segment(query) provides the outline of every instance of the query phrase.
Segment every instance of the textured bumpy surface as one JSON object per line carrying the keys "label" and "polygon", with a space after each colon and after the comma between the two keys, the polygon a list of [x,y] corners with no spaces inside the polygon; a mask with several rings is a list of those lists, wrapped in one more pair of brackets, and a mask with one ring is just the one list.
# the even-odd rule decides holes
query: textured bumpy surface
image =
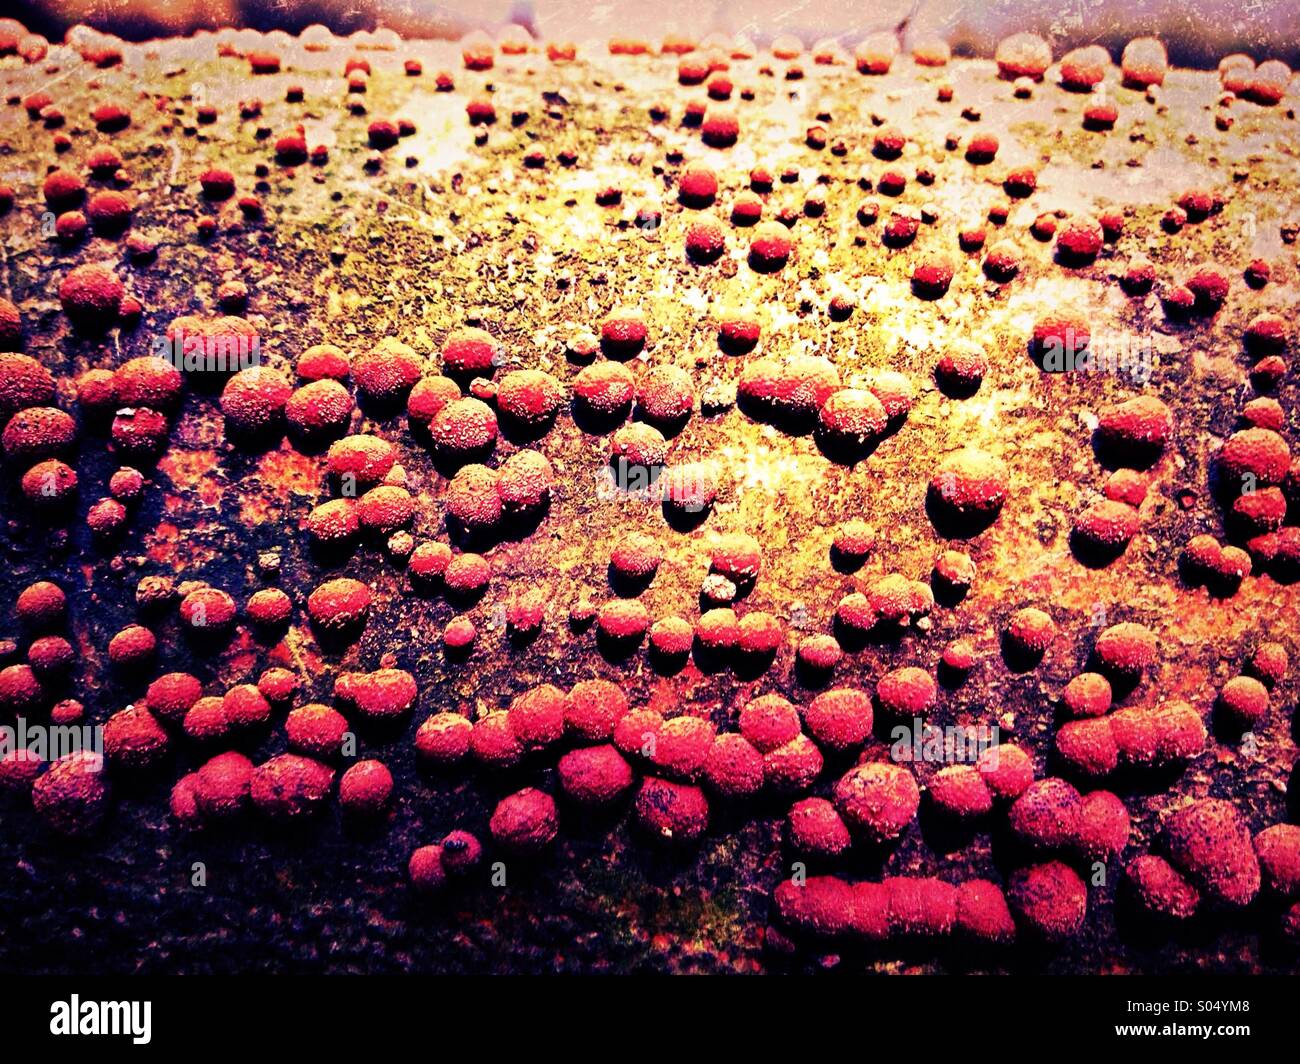
{"label": "textured bumpy surface", "polygon": [[[48,766],[12,750],[0,764],[0,969],[107,971],[905,971],[1295,971],[1300,857],[1293,775],[1300,492],[1293,375],[1299,139],[1288,73],[1227,60],[1219,73],[1166,69],[1159,46],[1054,58],[1040,40],[1005,41],[996,59],[951,59],[942,43],[869,38],[858,51],[691,41],[538,44],[519,34],[458,44],[243,33],[125,45],[79,29],[62,45],[0,37],[0,375],[4,492],[0,725],[102,724],[107,767],[82,754]],[[895,741],[917,717],[940,728],[997,728],[996,762]],[[154,357],[185,336],[256,352],[260,367],[231,376],[194,362],[177,374]]]}

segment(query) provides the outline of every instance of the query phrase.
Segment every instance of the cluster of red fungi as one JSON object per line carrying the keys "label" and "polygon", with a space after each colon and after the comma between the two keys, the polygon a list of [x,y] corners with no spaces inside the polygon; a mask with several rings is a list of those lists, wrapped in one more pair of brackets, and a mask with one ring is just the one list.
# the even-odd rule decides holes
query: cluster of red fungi
{"label": "cluster of red fungi", "polygon": [[[908,725],[931,714],[941,683],[912,665],[887,671],[873,688],[828,684],[838,661],[871,633],[926,628],[937,601],[958,601],[978,575],[968,554],[949,548],[926,580],[885,573],[837,602],[831,632],[800,635],[795,658],[815,696],[801,706],[770,692],[741,705],[731,731],[705,717],[636,706],[609,680],[537,686],[478,718],[435,711],[415,731],[415,759],[430,773],[468,762],[497,773],[553,757],[561,799],[587,809],[631,800],[635,822],[648,837],[681,845],[704,835],[712,806],[771,794],[788,797],[787,843],[798,860],[825,866],[858,849],[889,847],[914,823],[923,799],[950,822],[1005,821],[1024,858],[1004,884],[903,875],[856,883],[831,875],[794,876],[775,889],[772,943],[791,945],[785,934],[879,941],[893,937],[962,935],[982,943],[1009,943],[1019,932],[1057,942],[1078,933],[1087,913],[1089,865],[1118,858],[1130,843],[1129,813],[1119,796],[1094,785],[1119,773],[1183,765],[1207,747],[1206,714],[1181,701],[1115,708],[1157,665],[1157,634],[1138,622],[1110,625],[1094,639],[1090,667],[1064,686],[1051,775],[1037,778],[1030,754],[1007,742],[934,772],[890,759],[870,741],[877,716]],[[314,550],[345,556],[367,541],[406,567],[415,594],[442,593],[458,612],[442,633],[448,655],[471,655],[478,633],[467,612],[494,579],[488,547],[545,516],[555,475],[542,449],[518,448],[493,465],[499,438],[520,433],[539,444],[564,410],[608,440],[611,468],[661,471],[656,489],[667,519],[707,513],[720,492],[719,472],[709,461],[668,462],[673,438],[702,405],[689,372],[645,362],[654,325],[639,307],[619,306],[570,347],[572,385],[538,369],[501,370],[503,344],[478,326],[449,329],[436,373],[413,347],[391,338],[355,355],[328,343],[305,349],[289,369],[261,363],[229,373],[218,401],[231,445],[256,450],[283,439],[322,458],[329,495],[302,522]],[[138,702],[103,723],[104,773],[97,754],[76,753],[49,764],[22,748],[0,760],[0,788],[29,795],[36,813],[56,832],[84,836],[106,816],[111,775],[157,770],[183,742],[208,758],[173,786],[170,809],[178,825],[195,830],[255,810],[273,819],[299,819],[337,797],[349,816],[381,816],[393,800],[394,776],[380,760],[345,761],[353,726],[407,720],[421,698],[415,678],[387,654],[376,670],[337,675],[334,706],[295,703],[300,678],[280,666],[218,694],[184,671],[157,675]],[[41,520],[67,526],[78,513],[77,447],[97,439],[122,463],[83,516],[97,544],[110,552],[127,530],[188,393],[185,370],[152,354],[81,374],[69,413],[48,369],[24,351],[24,312],[0,298],[0,415],[4,464]],[[1260,314],[1240,338],[1258,394],[1218,453],[1213,478],[1224,513],[1222,538],[1198,534],[1184,546],[1182,579],[1228,596],[1260,568],[1290,580],[1300,571],[1300,468],[1282,434],[1285,413],[1272,393],[1285,374],[1290,327],[1282,314]],[[664,556],[655,537],[630,532],[608,558],[618,596],[569,610],[574,633],[594,627],[603,653],[618,662],[644,645],[661,673],[679,670],[692,652],[720,655],[761,675],[790,636],[777,616],[735,608],[763,574],[763,546],[746,532],[714,536],[699,617],[652,617],[640,599]],[[1124,874],[1133,901],[1149,914],[1181,921],[1206,905],[1244,907],[1263,890],[1290,900],[1300,892],[1300,827],[1278,823],[1252,836],[1230,801],[1207,797],[1174,809],[1163,823],[1163,850],[1131,858]],[[750,418],[812,429],[828,456],[853,463],[908,420],[916,386],[893,370],[847,384],[825,356],[747,357],[738,376],[737,405]],[[734,70],[801,80],[804,60],[882,77],[899,61],[896,37],[868,36],[849,58],[836,46],[777,39],[766,59],[745,41],[663,41],[688,96],[681,122],[722,153],[743,137],[733,98],[754,99]],[[91,239],[120,243],[131,269],[147,269],[158,247],[133,229],[132,166],[112,144],[139,103],[106,100],[89,117],[104,138],[77,166],[51,166],[35,198],[0,186],[0,211],[49,211],[57,241],[69,252]],[[777,274],[801,254],[797,223],[831,209],[821,185],[795,210],[764,219],[773,186],[799,175],[753,166],[722,217],[719,168],[692,162],[671,175],[688,225],[682,254],[701,269],[716,266],[747,231],[742,258],[758,274]],[[1140,532],[1150,472],[1174,436],[1174,412],[1146,393],[1101,410],[1094,445],[1109,472],[1102,494],[1073,518],[1075,549],[1090,564],[1109,564]],[[278,639],[302,605],[277,586],[259,589],[241,606],[221,588],[146,577],[137,594],[142,620],[112,635],[107,658],[119,670],[151,671],[167,610],[188,637],[221,645],[240,621]],[[75,698],[57,698],[76,663],[63,590],[40,580],[17,597],[27,660],[0,668],[0,713],[74,725],[87,711]],[[1011,473],[1001,457],[971,446],[944,456],[927,483],[935,527],[969,537],[993,523],[1011,496]],[[1009,235],[985,247],[985,220],[972,220],[951,249],[927,248],[913,263],[910,289],[919,300],[944,299],[954,282],[1011,284],[1026,254]],[[138,322],[145,310],[114,266],[89,260],[65,270],[57,293],[71,330],[90,344]],[[411,490],[397,445],[378,435],[351,431],[358,405],[379,422],[405,414],[411,434],[442,462],[447,541],[417,540],[410,527],[424,502]],[[562,807],[551,794],[529,787],[500,799],[490,819],[490,844],[507,854],[538,854],[556,839]],[[1125,217],[1044,214],[1029,229],[1065,271],[1086,269],[1125,235]],[[1263,642],[1212,710],[1240,733],[1260,727],[1289,664],[1283,645]],[[358,641],[374,604],[366,582],[334,575],[305,597],[306,617],[323,648]],[[219,292],[220,314],[176,317],[166,331],[177,350],[252,350],[261,338],[241,312],[248,291],[232,282]],[[1291,81],[1282,63],[1225,59],[1217,127],[1226,131],[1241,104],[1277,105]],[[1219,264],[1201,263],[1159,292],[1168,318],[1194,325],[1219,313],[1236,282]],[[412,885],[429,892],[477,867],[487,841],[457,830],[410,855]],[[198,240],[217,238],[227,200],[255,224],[264,208],[233,171],[214,166],[197,177]],[[1019,33],[997,48],[997,73],[1028,98],[1054,62],[1045,40]],[[1033,669],[1059,637],[1051,614],[1031,606],[1012,613],[1002,633],[1007,656]],[[1160,43],[1142,38],[1124,49],[1120,77],[1129,101],[1156,100],[1168,66]],[[1088,314],[1065,306],[1042,316],[1025,342],[1043,366],[1051,349],[1088,350]],[[934,172],[899,168],[909,136],[883,125],[869,150],[890,167],[857,183],[891,199]],[[948,351],[933,369],[948,395],[973,396],[990,366],[980,349]],[[1064,92],[1092,94],[1111,69],[1109,53],[1097,46],[1073,50],[1057,64]],[[466,39],[462,64],[471,74],[536,50],[524,33]],[[718,346],[729,355],[748,356],[763,339],[758,313],[736,308],[716,313]],[[1172,235],[1223,210],[1226,191],[1194,188],[1177,197],[1161,223]],[[76,146],[50,90],[18,100],[62,155]],[[273,140],[267,166],[325,165],[330,155],[296,128]],[[548,599],[532,588],[511,594],[505,617],[513,635],[530,637],[546,622]],[[850,519],[834,533],[834,560],[859,566],[877,547],[872,527]],[[371,120],[364,133],[369,170],[415,129],[409,121]],[[83,62],[107,70],[122,62],[122,45],[78,27],[68,38]],[[223,39],[218,50],[262,76],[282,71],[280,50]],[[930,220],[899,208],[879,227],[882,247],[907,249]],[[0,22],[0,52],[43,63],[49,45],[8,20]],[[280,721],[289,750],[257,765],[237,747]],[[978,168],[997,160],[999,136],[983,133],[944,145]],[[1143,298],[1158,281],[1152,263],[1135,254],[1118,279],[1125,295]],[[972,644],[959,638],[943,649],[944,683],[959,684],[976,663]],[[1099,95],[1083,111],[1084,128],[1105,132],[1119,120],[1115,97]],[[371,74],[370,60],[355,55],[342,71],[354,115]],[[1036,195],[1037,172],[1010,170],[1000,182],[1010,202]],[[949,47],[929,39],[912,49],[917,66],[944,68]],[[808,148],[848,154],[825,119],[807,133]],[[468,100],[468,122],[491,127],[497,110],[486,94]],[[850,208],[863,232],[877,225],[881,205],[868,199]],[[552,64],[579,62],[576,46],[552,42],[544,51]],[[1254,290],[1270,284],[1270,265],[1261,259],[1242,278]],[[647,55],[647,42],[614,39],[611,56]],[[808,794],[827,770],[838,777],[825,798]],[[307,31],[301,46],[326,51],[330,35]],[[1285,914],[1287,933],[1300,936],[1300,903]],[[657,229],[661,213],[644,205],[637,224]],[[596,202],[618,208],[622,190],[605,187]],[[852,315],[851,298],[833,298],[827,313]],[[1009,204],[998,205],[986,221],[1004,227]],[[533,148],[524,165],[544,170],[548,158]],[[442,71],[436,88],[454,92],[454,75]],[[953,100],[952,84],[937,81],[939,101]]]}

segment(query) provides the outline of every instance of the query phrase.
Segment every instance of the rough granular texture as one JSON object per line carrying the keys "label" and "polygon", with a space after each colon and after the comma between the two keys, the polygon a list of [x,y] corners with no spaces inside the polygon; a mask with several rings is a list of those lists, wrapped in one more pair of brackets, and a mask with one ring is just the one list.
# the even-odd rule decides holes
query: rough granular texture
{"label": "rough granular texture", "polygon": [[[0,718],[107,725],[107,757],[3,761],[0,924],[1,968],[154,971],[901,971],[1295,971],[1275,905],[1293,882],[1294,705],[1300,526],[1293,358],[1297,294],[1294,95],[1275,66],[1174,70],[1151,41],[1108,56],[1022,35],[989,56],[954,59],[946,44],[870,33],[857,51],[672,43],[403,42],[394,34],[259,41],[253,32],[124,45],[80,29],[45,60],[0,59],[7,175],[0,199],[0,426],[4,471]],[[1121,908],[1132,903],[1190,929],[1140,938]],[[222,86],[240,106],[205,107],[193,85]],[[831,866],[796,883],[800,856]]]}

